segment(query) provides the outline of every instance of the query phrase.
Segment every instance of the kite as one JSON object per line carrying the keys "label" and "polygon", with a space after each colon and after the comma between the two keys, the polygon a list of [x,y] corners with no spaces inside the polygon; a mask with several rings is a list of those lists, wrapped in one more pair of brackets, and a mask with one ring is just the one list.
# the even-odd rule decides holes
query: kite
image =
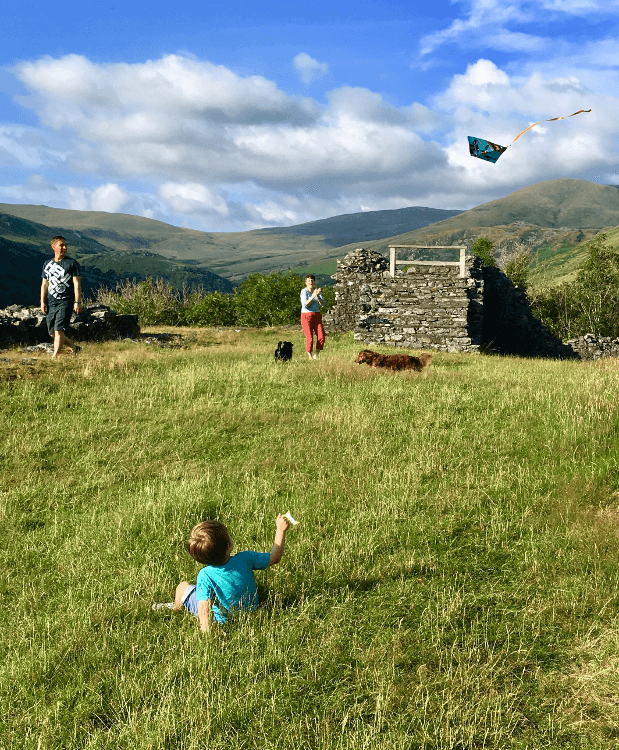
{"label": "kite", "polygon": [[[501,155],[509,146],[502,146],[484,139],[468,136],[470,155],[494,163],[498,160]],[[531,125],[516,136],[510,145],[512,145],[525,133],[532,128],[544,122],[548,122],[567,119],[565,117],[572,117],[581,113],[587,113],[593,111],[589,109],[587,110],[580,110],[568,116],[558,117],[540,121]]]}

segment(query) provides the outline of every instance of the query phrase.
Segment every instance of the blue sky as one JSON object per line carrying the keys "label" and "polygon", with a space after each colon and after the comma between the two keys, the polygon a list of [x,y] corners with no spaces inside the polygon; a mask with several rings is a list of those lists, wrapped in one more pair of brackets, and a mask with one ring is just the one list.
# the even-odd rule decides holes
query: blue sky
{"label": "blue sky", "polygon": [[[27,3],[10,0],[3,7],[4,38],[1,51],[0,202],[41,204],[63,208],[131,213],[205,231],[240,231],[265,226],[290,225],[338,214],[412,206],[467,209],[542,180],[566,177],[619,185],[619,0],[438,0],[431,2],[384,0],[292,2],[158,2]],[[467,134],[507,145],[532,122],[591,108],[592,113],[533,128],[493,165],[468,156]]]}

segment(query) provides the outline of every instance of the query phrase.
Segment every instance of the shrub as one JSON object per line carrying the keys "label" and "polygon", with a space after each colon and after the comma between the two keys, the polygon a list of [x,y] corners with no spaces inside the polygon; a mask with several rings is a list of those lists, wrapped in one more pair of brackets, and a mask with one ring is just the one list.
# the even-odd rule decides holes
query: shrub
{"label": "shrub", "polygon": [[291,271],[286,274],[279,272],[273,272],[267,276],[257,273],[252,274],[243,281],[236,296],[236,311],[238,324],[247,326],[278,325],[296,323],[300,317],[300,293],[305,281],[298,275]]}
{"label": "shrub", "polygon": [[548,327],[554,335],[564,341],[580,335],[580,325],[578,319],[577,291],[575,283],[564,283],[559,285],[538,288],[528,292],[532,311],[535,317]]}
{"label": "shrub", "polygon": [[539,289],[530,294],[533,313],[559,337],[564,340],[590,333],[603,336],[619,336],[619,251],[605,247],[603,243],[605,236],[601,235],[591,243],[586,261],[574,282]]}
{"label": "shrub", "polygon": [[471,248],[470,252],[478,257],[482,260],[484,266],[492,266],[496,267],[497,263],[491,252],[494,248],[492,241],[488,238],[481,236],[476,239]]}
{"label": "shrub", "polygon": [[179,292],[160,278],[156,279],[149,278],[143,281],[128,280],[117,284],[115,292],[105,288],[98,289],[95,302],[106,305],[114,309],[118,314],[138,314],[140,325],[180,325],[183,321],[183,305],[186,294]]}
{"label": "shrub", "polygon": [[[218,291],[205,294],[200,290],[189,295],[185,290],[179,292],[161,279],[141,281],[128,281],[118,284],[114,292],[104,287],[98,290],[95,303],[107,305],[121,314],[138,314],[141,325],[184,325],[208,327],[241,325],[255,327],[299,323],[301,306],[300,293],[304,285],[303,278],[292,272],[274,272],[266,276],[257,272],[248,276],[234,293],[228,295]],[[335,303],[335,291],[332,286],[323,289],[327,310]]]}
{"label": "shrub", "polygon": [[187,306],[184,311],[184,320],[187,325],[203,327],[232,326],[237,323],[236,306],[236,299],[234,294],[226,294],[216,291],[202,295],[194,293],[190,298]]}

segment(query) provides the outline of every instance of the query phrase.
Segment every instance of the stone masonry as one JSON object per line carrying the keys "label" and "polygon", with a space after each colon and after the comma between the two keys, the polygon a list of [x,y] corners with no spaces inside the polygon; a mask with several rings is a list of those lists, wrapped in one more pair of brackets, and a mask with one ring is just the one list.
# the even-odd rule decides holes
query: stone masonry
{"label": "stone masonry", "polygon": [[388,259],[376,252],[357,249],[338,262],[335,287],[336,305],[332,312],[325,316],[327,331],[354,331],[356,340],[364,343],[403,347],[435,349],[447,351],[478,351],[482,343],[483,275],[481,263],[474,255],[467,258],[467,276],[460,279],[458,266],[409,266],[391,278]]}
{"label": "stone masonry", "polygon": [[571,347],[564,344],[533,316],[525,293],[497,268],[483,267],[480,259],[470,255],[466,257],[464,278],[460,277],[459,266],[431,265],[410,265],[390,276],[388,259],[381,254],[359,248],[338,261],[335,277],[335,306],[324,318],[326,331],[337,332],[354,331],[355,340],[366,344],[451,351],[473,352],[484,350],[530,357],[574,358],[579,356]]}
{"label": "stone masonry", "polygon": [[[73,313],[69,330],[67,332],[68,337],[79,341],[100,341],[119,338],[140,338],[140,329],[137,315],[119,315],[108,307],[101,305],[95,305],[83,309],[79,315]],[[0,311],[0,348],[15,345],[33,345],[51,341],[47,328],[45,317],[39,308],[30,308],[17,305],[12,305]]]}

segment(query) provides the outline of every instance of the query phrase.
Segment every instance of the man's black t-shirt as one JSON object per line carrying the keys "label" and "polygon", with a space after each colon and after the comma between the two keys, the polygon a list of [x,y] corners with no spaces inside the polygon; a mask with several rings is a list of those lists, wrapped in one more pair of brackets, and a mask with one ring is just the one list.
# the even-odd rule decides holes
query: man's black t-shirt
{"label": "man's black t-shirt", "polygon": [[45,262],[42,273],[42,278],[48,280],[48,296],[59,301],[74,301],[74,292],[73,277],[78,277],[81,275],[79,265],[73,258],[66,257],[57,262],[53,258]]}

